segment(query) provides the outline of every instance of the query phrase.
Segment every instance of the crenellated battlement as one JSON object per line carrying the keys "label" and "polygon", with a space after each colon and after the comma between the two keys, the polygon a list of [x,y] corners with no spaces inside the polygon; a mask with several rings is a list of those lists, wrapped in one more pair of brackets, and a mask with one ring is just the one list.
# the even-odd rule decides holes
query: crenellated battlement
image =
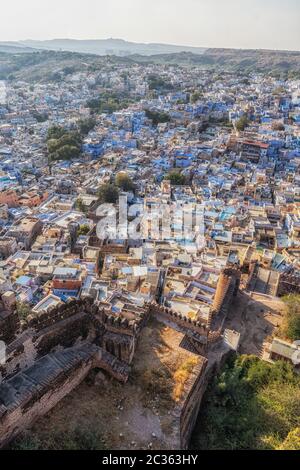
{"label": "crenellated battlement", "polygon": [[153,301],[150,306],[150,311],[151,315],[160,315],[169,320],[175,323],[179,326],[185,329],[190,330],[200,335],[207,335],[209,330],[207,325],[198,321],[196,321],[186,317],[180,313],[178,313],[172,309],[164,306],[159,305]]}
{"label": "crenellated battlement", "polygon": [[[39,313],[32,311],[23,324],[18,336],[8,347],[8,362],[1,371],[2,385],[0,385],[0,444],[8,441],[46,411],[50,409],[83,380],[91,368],[99,367],[121,382],[126,382],[130,372],[130,365],[133,360],[140,334],[150,316],[158,316],[183,332],[187,341],[198,356],[205,357],[209,347],[222,338],[221,332],[211,332],[208,324],[188,318],[170,308],[160,305],[155,302],[145,303],[143,307],[127,304],[120,311],[115,312],[111,304],[99,304],[89,297],[79,300],[71,300]],[[19,406],[19,398],[9,403],[7,396],[7,389],[19,383],[19,379],[26,379],[30,385],[31,370],[39,369],[43,391],[37,395],[36,390],[40,390],[40,381],[32,385],[32,389]],[[47,364],[47,370],[44,370],[43,364]],[[1,410],[4,414],[1,418]]]}
{"label": "crenellated battlement", "polygon": [[93,298],[88,297],[78,300],[74,300],[72,299],[65,303],[51,308],[38,314],[33,312],[28,316],[26,321],[23,326],[23,329],[32,328],[38,331],[53,325],[60,321],[65,320],[80,313],[90,311],[93,303]]}
{"label": "crenellated battlement", "polygon": [[16,336],[18,330],[20,326],[20,321],[16,310],[15,310],[11,312],[4,311],[0,313],[0,340],[6,342],[4,343],[8,343],[12,341]]}

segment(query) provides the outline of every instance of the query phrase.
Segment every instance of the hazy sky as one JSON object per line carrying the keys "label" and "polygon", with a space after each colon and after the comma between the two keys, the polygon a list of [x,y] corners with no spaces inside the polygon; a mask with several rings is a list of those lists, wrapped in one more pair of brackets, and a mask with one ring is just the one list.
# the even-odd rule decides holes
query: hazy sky
{"label": "hazy sky", "polygon": [[0,6],[0,40],[44,39],[59,38],[95,39],[113,37],[138,42],[159,42],[175,44],[215,47],[264,48],[300,50],[300,0],[10,0],[6,1],[2,0]]}

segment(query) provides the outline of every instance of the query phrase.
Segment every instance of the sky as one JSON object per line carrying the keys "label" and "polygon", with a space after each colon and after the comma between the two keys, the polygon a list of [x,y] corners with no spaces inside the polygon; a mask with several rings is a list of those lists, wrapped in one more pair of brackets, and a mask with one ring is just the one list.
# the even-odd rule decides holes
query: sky
{"label": "sky", "polygon": [[6,2],[2,0],[0,6],[0,41],[32,39],[49,39],[58,38],[91,39],[120,38],[136,42],[155,42],[184,45],[211,47],[257,48],[274,49],[300,50],[300,0],[10,0]]}

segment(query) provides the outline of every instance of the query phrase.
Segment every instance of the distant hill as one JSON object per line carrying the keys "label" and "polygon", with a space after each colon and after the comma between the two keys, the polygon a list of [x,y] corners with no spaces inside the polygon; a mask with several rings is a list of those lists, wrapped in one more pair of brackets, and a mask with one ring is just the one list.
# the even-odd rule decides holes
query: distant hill
{"label": "distant hill", "polygon": [[130,57],[134,61],[142,63],[162,63],[178,65],[187,65],[198,66],[202,68],[211,69],[211,68],[222,71],[267,72],[291,72],[300,73],[300,52],[265,50],[214,49],[208,49],[200,55],[187,52],[171,54],[164,54],[148,56],[135,55]]}
{"label": "distant hill", "polygon": [[86,53],[100,55],[108,55],[125,56],[133,54],[148,55],[176,53],[181,52],[190,52],[196,54],[202,54],[205,50],[205,48],[155,43],[137,43],[126,41],[122,39],[112,39],[90,40],[58,39],[42,41],[27,40],[18,44],[21,44],[31,48],[53,50],[58,51],[62,50],[71,52]]}
{"label": "distant hill", "polygon": [[29,46],[16,42],[1,42],[0,40],[0,52],[9,53],[28,53],[33,52],[36,50],[35,49]]}
{"label": "distant hill", "polygon": [[139,54],[130,54],[122,56],[114,55],[104,56],[93,54],[65,51],[56,51],[31,48],[23,44],[5,43],[0,43],[0,80],[13,79],[29,81],[59,81],[69,74],[85,70],[100,70],[110,64],[121,64],[125,65],[136,64],[168,64],[176,66],[197,67],[204,70],[209,70],[219,73],[231,72],[236,73],[271,73],[282,78],[300,78],[300,52],[256,50],[209,49],[197,54],[186,52],[145,55]]}

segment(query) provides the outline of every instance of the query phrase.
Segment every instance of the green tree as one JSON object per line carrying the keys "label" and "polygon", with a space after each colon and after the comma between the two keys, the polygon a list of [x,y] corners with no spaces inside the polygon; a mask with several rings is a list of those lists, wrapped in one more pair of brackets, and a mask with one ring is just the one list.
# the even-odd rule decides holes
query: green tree
{"label": "green tree", "polygon": [[171,171],[168,175],[166,175],[165,179],[170,181],[172,185],[177,186],[185,185],[187,181],[186,182],[186,177],[181,173],[177,171],[173,170],[175,171]]}
{"label": "green tree", "polygon": [[78,124],[80,132],[82,135],[86,135],[94,128],[96,124],[96,120],[94,118],[90,117],[91,118],[83,119],[79,120]]}
{"label": "green tree", "polygon": [[121,172],[117,174],[115,181],[117,187],[124,191],[133,191],[135,187],[135,186],[132,180],[128,175],[128,174],[124,172]]}
{"label": "green tree", "polygon": [[69,145],[64,145],[57,150],[55,154],[55,159],[69,160],[73,158],[77,158],[80,156],[81,150],[77,147],[79,146]]}
{"label": "green tree", "polygon": [[47,146],[49,158],[50,161],[61,159],[68,160],[72,158],[77,158],[81,155],[82,137],[78,131],[69,131],[62,127],[58,126],[54,126],[48,130],[47,139]]}
{"label": "green tree", "polygon": [[166,92],[174,89],[174,86],[167,80],[161,77],[160,75],[150,74],[148,77],[148,81],[149,89],[152,90],[156,90],[161,92],[164,91]]}
{"label": "green tree", "polygon": [[39,113],[35,111],[34,113],[33,111],[33,116],[37,121],[38,122],[40,123],[45,122],[48,120],[48,114],[46,113]]}
{"label": "green tree", "polygon": [[236,122],[236,129],[239,131],[244,131],[247,126],[248,126],[249,122],[247,115],[242,115]]}
{"label": "green tree", "polygon": [[51,127],[50,127],[47,134],[47,141],[51,140],[52,139],[58,139],[64,135],[65,134],[65,130],[64,128],[60,126],[55,125]]}
{"label": "green tree", "polygon": [[31,309],[29,305],[29,304],[22,302],[17,302],[16,307],[17,313],[21,321],[22,320],[26,320],[29,314],[30,315],[31,313]]}
{"label": "green tree", "polygon": [[107,183],[105,183],[100,186],[98,193],[100,203],[116,203],[117,201],[119,192],[117,187],[113,184]]}
{"label": "green tree", "polygon": [[126,108],[135,101],[127,92],[121,92],[107,91],[103,93],[99,98],[94,98],[88,101],[87,104],[93,114],[98,113],[110,114],[119,110]]}

